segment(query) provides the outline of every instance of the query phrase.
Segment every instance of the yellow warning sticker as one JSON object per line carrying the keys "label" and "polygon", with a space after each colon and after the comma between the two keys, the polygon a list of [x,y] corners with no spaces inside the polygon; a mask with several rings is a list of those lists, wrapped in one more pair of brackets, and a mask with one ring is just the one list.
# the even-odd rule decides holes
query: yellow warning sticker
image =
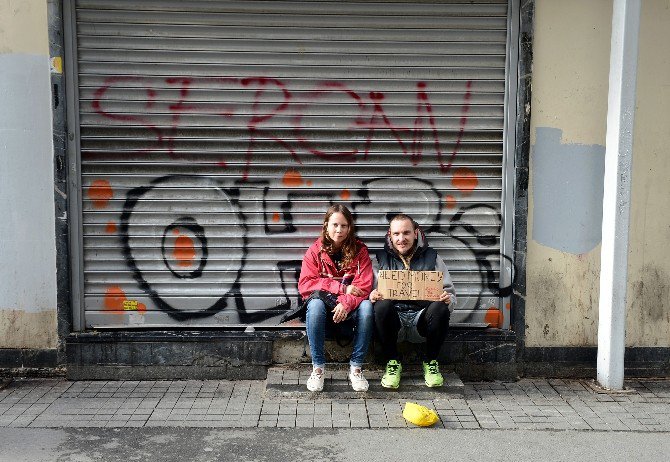
{"label": "yellow warning sticker", "polygon": [[50,69],[51,73],[63,74],[62,73],[63,68],[62,65],[62,57],[58,56],[54,57],[52,57],[50,63]]}
{"label": "yellow warning sticker", "polygon": [[139,307],[139,302],[136,300],[124,300],[123,303],[123,309],[129,311],[137,311]]}

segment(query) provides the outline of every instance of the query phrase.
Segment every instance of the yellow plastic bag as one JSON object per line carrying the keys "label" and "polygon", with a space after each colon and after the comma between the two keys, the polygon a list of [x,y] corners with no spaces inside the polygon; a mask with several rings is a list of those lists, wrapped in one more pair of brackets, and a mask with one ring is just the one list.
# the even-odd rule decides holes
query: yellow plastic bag
{"label": "yellow plastic bag", "polygon": [[425,427],[434,425],[439,419],[435,411],[424,406],[410,402],[406,402],[402,415],[407,420],[415,425]]}

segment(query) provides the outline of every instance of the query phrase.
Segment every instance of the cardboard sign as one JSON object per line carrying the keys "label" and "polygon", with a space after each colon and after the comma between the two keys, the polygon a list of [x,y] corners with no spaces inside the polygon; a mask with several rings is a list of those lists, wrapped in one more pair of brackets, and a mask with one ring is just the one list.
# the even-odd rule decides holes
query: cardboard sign
{"label": "cardboard sign", "polygon": [[434,301],[438,300],[443,291],[443,272],[435,271],[388,270],[380,270],[378,274],[378,285],[377,290],[383,295],[384,299],[397,300],[427,300]]}

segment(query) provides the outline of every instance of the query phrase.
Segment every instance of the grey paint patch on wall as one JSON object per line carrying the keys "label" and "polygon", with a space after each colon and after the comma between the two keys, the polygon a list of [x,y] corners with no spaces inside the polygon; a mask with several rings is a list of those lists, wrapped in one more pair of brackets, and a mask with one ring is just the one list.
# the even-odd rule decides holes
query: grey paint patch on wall
{"label": "grey paint patch on wall", "polygon": [[539,126],[536,130],[536,144],[532,147],[533,209],[533,226],[532,239],[541,244],[570,254],[583,254],[593,249],[601,242],[602,226],[602,208],[605,160],[605,147],[600,145],[561,144],[562,130]]}
{"label": "grey paint patch on wall", "polygon": [[[56,311],[56,251],[55,247],[53,153],[49,71],[49,57],[24,54],[0,54],[0,218],[0,306],[0,310],[12,310],[34,313],[44,311]],[[25,328],[30,326],[13,326],[14,331]],[[0,335],[0,347],[4,340]]]}

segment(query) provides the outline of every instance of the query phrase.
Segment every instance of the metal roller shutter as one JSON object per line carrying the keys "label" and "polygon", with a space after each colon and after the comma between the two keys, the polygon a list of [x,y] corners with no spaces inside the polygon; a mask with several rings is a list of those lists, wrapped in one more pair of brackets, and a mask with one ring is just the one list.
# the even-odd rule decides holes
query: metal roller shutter
{"label": "metal roller shutter", "polygon": [[278,316],[297,303],[296,275],[304,251],[320,232],[323,214],[330,202],[344,202],[355,214],[360,237],[373,249],[381,246],[389,212],[404,212],[413,215],[448,264],[460,299],[452,324],[508,326],[504,298],[499,297],[503,219],[504,141],[508,7],[507,2],[181,1],[80,0],[73,7],[79,142],[81,246],[80,269],[85,327],[277,325]]}

